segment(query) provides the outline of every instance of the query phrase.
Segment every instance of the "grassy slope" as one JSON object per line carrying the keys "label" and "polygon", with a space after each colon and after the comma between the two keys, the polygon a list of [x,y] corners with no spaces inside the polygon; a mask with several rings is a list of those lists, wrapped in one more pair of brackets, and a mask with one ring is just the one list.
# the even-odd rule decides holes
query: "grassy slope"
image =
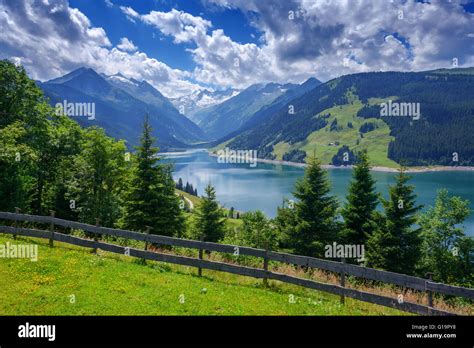
{"label": "grassy slope", "polygon": [[[175,191],[180,195],[182,195],[190,200],[191,200],[194,205],[194,207],[197,207],[200,203],[202,198],[191,195],[183,191],[176,189]],[[229,229],[233,229],[237,227],[241,226],[243,220],[239,219],[226,218],[226,224]],[[225,212],[228,212],[228,209],[224,209]],[[186,201],[185,204],[187,204]]]}
{"label": "grassy slope", "polygon": [[[223,273],[204,270],[204,278],[195,277],[196,270],[192,268],[147,261],[147,265],[142,265],[132,258],[99,251],[99,255],[94,255],[87,249],[60,243],[56,243],[54,248],[47,247],[47,241],[28,238],[21,238],[16,241],[0,234],[0,245],[9,242],[18,244],[39,243],[39,258],[37,262],[15,259],[0,259],[0,315],[397,315],[403,313],[391,309],[349,299],[342,307],[337,296],[276,282],[270,282],[270,288],[263,288],[260,280]],[[289,295],[294,295],[297,303],[289,303]],[[182,293],[185,297],[185,303],[181,304],[178,299]],[[75,303],[70,303],[70,294],[75,296]]]}
{"label": "grassy slope", "polygon": [[[387,124],[379,119],[366,119],[357,117],[356,114],[364,106],[355,96],[350,104],[337,106],[324,110],[321,114],[330,114],[327,126],[310,134],[305,141],[291,145],[287,143],[280,142],[274,146],[274,153],[280,161],[284,153],[296,149],[300,149],[306,152],[309,157],[314,154],[321,160],[323,164],[330,164],[334,155],[342,145],[347,145],[353,150],[358,150],[367,149],[372,165],[376,166],[399,167],[395,162],[387,158],[388,143],[394,138],[390,134],[390,130]],[[360,126],[367,122],[371,122],[376,124],[378,128],[371,132],[364,134],[364,138],[360,138],[359,131]],[[343,128],[338,131],[330,131],[330,123],[337,118],[338,126]],[[369,104],[377,104],[383,101],[374,99]],[[339,141],[340,146],[328,145]],[[347,126],[348,122],[352,122],[353,128]],[[361,139],[359,145],[357,145],[357,139]],[[386,99],[396,99],[396,97]]]}

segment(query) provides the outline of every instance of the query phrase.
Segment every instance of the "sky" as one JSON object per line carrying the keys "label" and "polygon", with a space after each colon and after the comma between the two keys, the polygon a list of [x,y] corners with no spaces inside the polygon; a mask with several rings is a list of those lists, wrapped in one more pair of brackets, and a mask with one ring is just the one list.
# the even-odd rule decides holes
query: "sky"
{"label": "sky", "polygon": [[9,59],[24,66],[31,77],[43,81],[58,77],[80,67],[89,67],[108,75],[119,73],[140,80],[146,80],[168,97],[179,97],[204,89],[245,88],[255,83],[277,82],[282,83],[301,83],[312,76],[324,81],[346,74],[371,71],[417,71],[441,68],[474,66],[474,0],[184,0],[0,0],[0,59]]}

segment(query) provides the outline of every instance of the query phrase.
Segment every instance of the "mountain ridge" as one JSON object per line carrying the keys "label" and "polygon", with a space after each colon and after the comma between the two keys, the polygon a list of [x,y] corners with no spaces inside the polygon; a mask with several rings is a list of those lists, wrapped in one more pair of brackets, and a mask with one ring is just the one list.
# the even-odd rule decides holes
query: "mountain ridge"
{"label": "mountain ridge", "polygon": [[[331,163],[343,145],[347,145],[352,150],[368,149],[375,165],[392,167],[403,161],[408,165],[474,165],[474,142],[471,135],[474,130],[474,77],[468,68],[465,73],[458,70],[456,74],[441,74],[434,72],[374,72],[346,75],[329,81],[319,86],[279,108],[264,122],[237,135],[233,138],[220,144],[236,149],[256,149],[260,158],[285,160],[298,162],[308,155],[314,153],[326,163]],[[380,117],[380,103],[391,98],[403,102],[416,102],[421,104],[422,116],[420,122],[400,117]],[[461,154],[459,161],[454,161],[451,157],[454,152]],[[287,110],[290,103],[294,108],[295,114],[291,116]],[[365,123],[376,123],[369,128]]]}
{"label": "mountain ridge", "polygon": [[[149,114],[150,122],[153,128],[153,136],[157,137],[158,144],[164,150],[188,148],[190,144],[206,141],[206,137],[200,128],[190,120],[176,110],[169,100],[147,82],[128,79],[121,74],[116,74],[111,76],[100,75],[91,68],[79,68],[63,76],[39,84],[52,105],[65,100],[72,102],[90,102],[96,104],[96,118],[92,121],[79,117],[75,119],[83,126],[97,125],[103,127],[110,136],[127,140],[128,146],[138,145],[139,141],[141,125],[145,114]],[[114,77],[122,79],[118,82]]]}

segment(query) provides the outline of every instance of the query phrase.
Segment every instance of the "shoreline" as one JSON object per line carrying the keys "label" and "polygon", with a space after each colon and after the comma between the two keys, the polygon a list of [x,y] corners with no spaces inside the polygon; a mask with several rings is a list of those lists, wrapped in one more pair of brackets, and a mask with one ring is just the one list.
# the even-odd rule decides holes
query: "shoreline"
{"label": "shoreline", "polygon": [[[441,172],[466,171],[474,171],[474,167],[470,166],[461,166],[457,167],[449,166],[433,166],[431,167],[407,167],[406,173]],[[284,165],[303,168],[306,167],[306,163],[301,163],[288,161],[263,159],[257,158],[256,161],[260,163],[265,163],[279,165]],[[378,172],[383,172],[394,173],[399,172],[397,168],[378,166],[371,167],[371,171]],[[352,169],[354,165],[341,166],[337,166],[329,164],[322,164],[321,167],[325,169]],[[218,155],[208,150],[206,150],[209,155],[213,157],[218,157]]]}

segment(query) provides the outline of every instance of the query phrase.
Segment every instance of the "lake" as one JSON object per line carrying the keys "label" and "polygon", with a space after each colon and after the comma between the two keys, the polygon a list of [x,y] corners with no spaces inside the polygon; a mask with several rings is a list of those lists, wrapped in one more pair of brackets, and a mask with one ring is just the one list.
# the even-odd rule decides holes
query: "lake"
{"label": "lake", "polygon": [[[291,199],[296,181],[303,176],[304,169],[292,166],[276,164],[259,163],[254,169],[247,164],[236,164],[218,163],[216,157],[209,156],[205,150],[191,150],[180,153],[160,154],[175,164],[173,175],[176,182],[180,176],[184,182],[188,181],[197,189],[199,195],[203,194],[205,186],[210,183],[215,187],[219,202],[227,208],[233,207],[237,210],[243,212],[255,210],[260,210],[271,217],[275,217],[277,206],[281,205],[284,197]],[[413,173],[411,183],[416,186],[417,202],[427,207],[434,204],[437,190],[444,188],[448,189],[449,193],[467,199],[471,202],[471,210],[474,209],[474,171],[444,171],[437,172]],[[332,193],[337,196],[341,203],[345,202],[345,197],[351,177],[351,169],[329,169],[329,176],[332,188]],[[377,183],[377,189],[384,197],[388,197],[388,185],[393,184],[395,173],[371,172]],[[465,230],[468,235],[474,236],[474,213],[464,223]]]}

